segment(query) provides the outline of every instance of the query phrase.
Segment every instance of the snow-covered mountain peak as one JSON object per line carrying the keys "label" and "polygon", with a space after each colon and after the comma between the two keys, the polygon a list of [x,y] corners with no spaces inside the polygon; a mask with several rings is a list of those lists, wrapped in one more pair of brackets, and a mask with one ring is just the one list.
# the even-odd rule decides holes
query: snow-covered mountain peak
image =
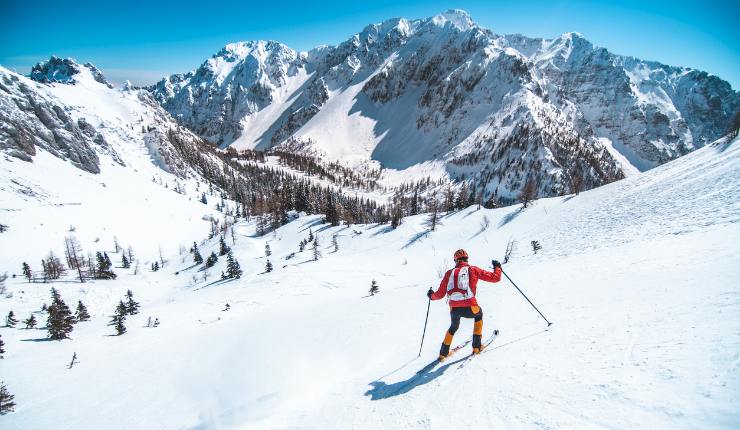
{"label": "snow-covered mountain peak", "polygon": [[55,56],[51,56],[49,60],[37,63],[31,70],[30,78],[41,83],[51,83],[74,84],[84,81],[93,81],[112,88],[112,85],[108,83],[101,71],[90,62],[81,65],[71,58],[62,58]]}
{"label": "snow-covered mountain peak", "polygon": [[476,25],[470,16],[466,11],[458,9],[450,9],[442,13],[431,18],[431,22],[438,26],[443,27],[448,24],[461,31],[467,31],[476,26]]}

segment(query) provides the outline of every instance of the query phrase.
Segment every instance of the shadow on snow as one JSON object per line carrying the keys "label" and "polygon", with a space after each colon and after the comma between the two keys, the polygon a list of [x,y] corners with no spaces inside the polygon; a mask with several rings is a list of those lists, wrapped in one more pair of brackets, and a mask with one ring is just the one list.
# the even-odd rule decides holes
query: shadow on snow
{"label": "shadow on snow", "polygon": [[468,358],[467,356],[443,365],[435,369],[437,361],[430,363],[406,380],[390,384],[384,382],[379,380],[369,383],[373,387],[364,394],[374,400],[379,400],[397,396],[407,393],[417,387],[427,384],[442,375],[450,367]]}

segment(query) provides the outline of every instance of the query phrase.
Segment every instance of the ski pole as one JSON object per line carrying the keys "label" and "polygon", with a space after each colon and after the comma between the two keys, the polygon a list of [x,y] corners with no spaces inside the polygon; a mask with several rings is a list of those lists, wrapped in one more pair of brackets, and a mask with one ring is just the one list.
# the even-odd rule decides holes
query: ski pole
{"label": "ski pole", "polygon": [[425,321],[423,333],[420,348],[419,355],[418,355],[420,358],[422,350],[427,325],[429,312],[430,308],[431,299],[429,299],[428,302],[428,306]]}
{"label": "ski pole", "polygon": [[553,324],[547,320],[547,319],[536,307],[519,288],[511,279],[502,269],[502,272],[504,275],[520,293],[539,314],[548,323],[548,327]]}

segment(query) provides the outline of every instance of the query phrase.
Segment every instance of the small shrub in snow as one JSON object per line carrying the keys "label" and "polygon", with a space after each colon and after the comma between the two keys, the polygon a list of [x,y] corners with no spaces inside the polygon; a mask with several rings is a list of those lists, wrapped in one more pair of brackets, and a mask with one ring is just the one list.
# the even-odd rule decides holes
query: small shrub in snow
{"label": "small shrub in snow", "polygon": [[15,327],[18,321],[15,317],[14,313],[11,309],[8,314],[6,318],[6,326],[9,327]]}
{"label": "small shrub in snow", "polygon": [[35,327],[37,323],[37,322],[34,315],[32,314],[31,313],[30,317],[23,321],[26,326],[26,329],[30,329]]}
{"label": "small shrub in snow", "polygon": [[369,295],[372,296],[379,292],[379,286],[378,286],[376,281],[374,280],[372,280],[371,285],[369,291]]}
{"label": "small shrub in snow", "polygon": [[542,249],[542,247],[538,241],[534,240],[530,242],[533,249],[534,254],[537,254],[538,251]]}

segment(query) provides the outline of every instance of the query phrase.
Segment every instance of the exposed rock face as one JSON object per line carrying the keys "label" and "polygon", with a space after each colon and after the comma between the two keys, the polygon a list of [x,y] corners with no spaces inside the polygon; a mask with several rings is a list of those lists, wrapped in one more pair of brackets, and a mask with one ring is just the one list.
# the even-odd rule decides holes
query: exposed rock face
{"label": "exposed rock face", "polygon": [[62,106],[49,99],[22,81],[16,76],[0,68],[0,149],[13,156],[29,161],[36,153],[36,148],[40,147],[60,158],[68,160],[77,167],[92,173],[99,173],[99,159],[93,147],[98,146],[107,146],[105,140],[90,124],[72,120]]}
{"label": "exposed rock face", "polygon": [[30,78],[41,83],[54,83],[73,84],[77,83],[76,75],[80,74],[84,67],[91,74],[94,80],[111,88],[113,86],[108,83],[100,70],[90,63],[85,63],[84,65],[80,65],[70,58],[64,59],[54,56],[47,61],[39,63],[32,68]]}

